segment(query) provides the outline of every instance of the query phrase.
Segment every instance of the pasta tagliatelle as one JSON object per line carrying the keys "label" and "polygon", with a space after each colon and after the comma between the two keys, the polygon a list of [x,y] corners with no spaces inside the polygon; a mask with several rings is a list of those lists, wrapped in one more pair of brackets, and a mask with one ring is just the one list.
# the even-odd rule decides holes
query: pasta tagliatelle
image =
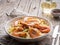
{"label": "pasta tagliatelle", "polygon": [[8,32],[12,35],[17,37],[26,38],[34,38],[44,35],[42,34],[46,34],[49,33],[50,29],[48,22],[46,20],[37,18],[35,17],[24,17],[21,19],[19,19],[13,22],[13,23],[10,27]]}

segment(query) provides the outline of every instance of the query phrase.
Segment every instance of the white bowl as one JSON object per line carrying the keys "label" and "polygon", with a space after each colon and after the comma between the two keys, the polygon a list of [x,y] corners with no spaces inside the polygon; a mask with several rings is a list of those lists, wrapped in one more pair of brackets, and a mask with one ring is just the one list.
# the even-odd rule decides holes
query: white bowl
{"label": "white bowl", "polygon": [[[8,21],[5,26],[5,30],[7,33],[9,35],[15,39],[22,42],[33,42],[42,40],[44,38],[51,33],[53,27],[52,26],[51,22],[45,18],[39,17],[36,18],[38,18],[46,20],[49,24],[50,28],[50,32],[45,35],[37,37],[38,38],[29,39],[21,38],[13,36],[8,32],[8,30],[13,21],[18,20],[16,19],[21,19],[23,16],[20,16],[21,17],[17,17]],[[35,17],[36,16],[31,16],[29,17],[31,17]],[[28,17],[30,16],[25,16],[24,16],[24,17]]]}

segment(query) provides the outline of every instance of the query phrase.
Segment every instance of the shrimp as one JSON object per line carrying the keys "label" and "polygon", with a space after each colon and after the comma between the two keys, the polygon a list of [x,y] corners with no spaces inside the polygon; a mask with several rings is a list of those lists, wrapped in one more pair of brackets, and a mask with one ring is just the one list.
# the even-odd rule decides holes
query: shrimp
{"label": "shrimp", "polygon": [[51,30],[49,29],[45,29],[43,30],[39,30],[43,33],[47,33]]}
{"label": "shrimp", "polygon": [[21,23],[21,20],[18,20],[13,22],[13,26],[21,26],[23,25],[19,23]]}
{"label": "shrimp", "polygon": [[37,29],[31,28],[29,29],[29,33],[31,37],[31,38],[35,38],[41,35],[40,33],[42,33]]}
{"label": "shrimp", "polygon": [[40,29],[41,28],[40,24],[37,24],[33,25],[33,27]]}
{"label": "shrimp", "polygon": [[24,30],[24,28],[22,27],[16,27],[16,30],[19,31],[19,32]]}
{"label": "shrimp", "polygon": [[38,28],[42,33],[48,33],[50,30],[51,29],[47,26],[43,26],[36,24],[32,27]]}
{"label": "shrimp", "polygon": [[39,30],[43,33],[48,33],[50,30],[50,28],[45,26],[41,26],[41,28]]}
{"label": "shrimp", "polygon": [[12,35],[19,37],[26,37],[26,33],[24,32],[14,32],[16,31],[12,32]]}
{"label": "shrimp", "polygon": [[38,18],[32,17],[25,17],[23,21],[25,21],[28,25],[32,25],[30,24],[32,23],[36,24],[34,23],[40,23],[40,20]]}

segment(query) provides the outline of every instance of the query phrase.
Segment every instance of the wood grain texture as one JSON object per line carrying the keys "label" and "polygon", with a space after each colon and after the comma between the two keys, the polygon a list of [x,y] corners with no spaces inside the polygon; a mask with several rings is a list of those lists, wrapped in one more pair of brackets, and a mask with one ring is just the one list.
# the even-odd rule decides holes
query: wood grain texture
{"label": "wood grain texture", "polygon": [[25,8],[24,11],[28,13],[31,6],[32,0],[27,0],[27,3]]}
{"label": "wood grain texture", "polygon": [[17,7],[17,6],[19,2],[19,0],[14,0],[13,2],[10,2],[8,3],[9,2],[3,3],[0,5],[0,14],[3,13],[9,13],[7,14],[11,13],[12,10]]}
{"label": "wood grain texture", "polygon": [[32,16],[37,16],[39,6],[40,0],[32,0],[31,6],[29,10],[29,12],[31,15]]}
{"label": "wood grain texture", "polygon": [[19,10],[23,11],[26,5],[27,1],[28,0],[21,0],[20,5],[19,3],[18,10]]}
{"label": "wood grain texture", "polygon": [[[28,16],[35,16],[47,18],[52,24],[53,28],[58,24],[60,25],[60,19],[58,20],[57,20],[52,17],[48,16],[44,16],[42,13],[41,6],[41,1],[43,0],[7,0],[9,1],[5,0],[1,0],[3,1],[0,1],[0,44],[7,45],[51,45],[52,41],[52,37],[51,36],[53,32],[53,31],[52,29],[51,35],[47,36],[46,38],[39,42],[32,43],[28,44],[23,44],[9,37],[6,33],[4,28],[4,24],[7,24],[4,22],[6,22],[11,19],[12,19],[12,17],[6,16],[6,12],[9,16],[11,13],[13,14],[14,13],[15,16],[15,14],[18,15],[18,12],[15,11],[18,10],[31,14]],[[57,2],[57,8],[60,8],[60,1],[59,0],[55,2]],[[23,14],[19,13],[19,14],[23,16]],[[17,9],[14,11],[12,10]],[[54,1],[55,1],[56,0],[54,0]],[[59,29],[60,29],[60,28],[59,27]],[[13,11],[13,12],[12,12],[12,11]]]}

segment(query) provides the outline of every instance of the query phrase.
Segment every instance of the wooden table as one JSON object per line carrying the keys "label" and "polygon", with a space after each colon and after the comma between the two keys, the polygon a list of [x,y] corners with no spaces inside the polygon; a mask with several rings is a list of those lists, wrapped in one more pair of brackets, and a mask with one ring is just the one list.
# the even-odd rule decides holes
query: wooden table
{"label": "wooden table", "polygon": [[[53,26],[53,28],[58,24],[60,23],[60,20],[55,20],[55,19],[51,17],[47,17],[46,15],[46,17],[42,15],[41,11],[42,13],[40,5],[42,0],[1,0],[0,3],[0,16],[1,14],[0,19],[0,44],[5,45],[51,45],[52,41],[52,37],[51,36],[53,32],[52,30],[51,34],[41,41],[39,42],[27,44],[23,44],[14,40],[15,39],[10,38],[6,33],[4,29],[4,25],[6,22],[7,21],[13,18],[8,16],[7,17],[6,12],[8,15],[12,14],[13,15],[18,14],[22,15],[24,14],[18,13],[16,11],[17,9],[18,12],[21,11],[31,14],[28,16],[36,16],[40,17],[40,16],[44,17],[48,19],[52,22]],[[57,9],[60,5],[59,6],[60,2],[60,1],[56,1],[57,5]],[[16,10],[14,10],[15,8]]]}

